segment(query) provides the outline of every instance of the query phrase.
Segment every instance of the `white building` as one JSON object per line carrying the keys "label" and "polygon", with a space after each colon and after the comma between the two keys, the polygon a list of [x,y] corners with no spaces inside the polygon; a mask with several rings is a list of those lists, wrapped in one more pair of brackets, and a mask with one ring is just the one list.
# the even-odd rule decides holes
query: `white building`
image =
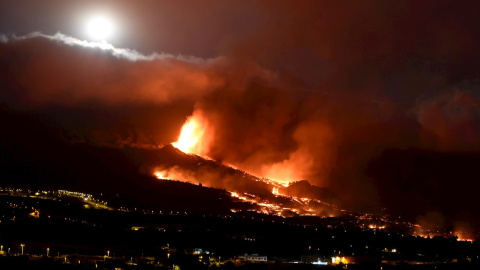
{"label": "white building", "polygon": [[242,255],[244,256],[239,256],[239,259],[243,259],[244,261],[257,262],[267,262],[267,256],[260,256],[257,254],[252,254],[250,255],[246,254]]}

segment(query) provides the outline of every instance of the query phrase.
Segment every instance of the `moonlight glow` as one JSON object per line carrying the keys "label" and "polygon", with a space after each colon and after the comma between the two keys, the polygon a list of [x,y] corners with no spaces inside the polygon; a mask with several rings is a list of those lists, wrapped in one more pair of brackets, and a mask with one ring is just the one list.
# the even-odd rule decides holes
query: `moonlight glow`
{"label": "moonlight glow", "polygon": [[111,37],[114,31],[113,23],[108,17],[102,16],[96,16],[91,18],[88,22],[86,27],[87,33],[91,39],[98,40],[106,40]]}

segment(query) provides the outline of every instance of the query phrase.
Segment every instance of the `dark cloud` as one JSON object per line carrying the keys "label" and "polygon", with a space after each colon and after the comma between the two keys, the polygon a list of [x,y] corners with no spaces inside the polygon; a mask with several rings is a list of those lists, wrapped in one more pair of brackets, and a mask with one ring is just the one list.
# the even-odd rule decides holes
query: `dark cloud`
{"label": "dark cloud", "polygon": [[17,89],[22,89],[23,93],[12,93],[17,102],[32,106],[70,105],[87,101],[97,101],[107,104],[115,105],[136,104],[163,104],[170,103],[183,99],[193,100],[217,88],[223,83],[223,79],[210,72],[218,61],[212,60],[211,64],[197,58],[184,59],[166,55],[153,55],[149,57],[130,51],[118,49],[102,48],[102,44],[98,43],[99,48],[91,48],[89,43],[74,40],[73,46],[68,42],[71,38],[60,35],[54,37],[37,35],[33,35],[29,39],[15,39],[3,45],[3,65],[9,73],[4,75],[12,83],[16,84]]}
{"label": "dark cloud", "polygon": [[446,150],[479,150],[478,138],[480,138],[480,99],[470,91],[453,90],[425,101],[419,103],[416,112],[419,122],[422,126],[422,135],[427,144],[432,143],[438,148]]}

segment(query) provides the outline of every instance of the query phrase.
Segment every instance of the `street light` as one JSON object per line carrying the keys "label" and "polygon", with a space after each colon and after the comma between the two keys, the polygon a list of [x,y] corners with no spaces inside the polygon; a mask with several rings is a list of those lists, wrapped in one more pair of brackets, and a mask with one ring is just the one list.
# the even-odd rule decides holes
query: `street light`
{"label": "street light", "polygon": [[46,249],[47,253],[47,257],[49,257],[49,250],[51,249],[48,248]]}
{"label": "street light", "polygon": [[24,246],[26,245],[22,244],[20,245],[21,247],[21,251],[22,249],[21,254],[24,255]]}
{"label": "street light", "polygon": [[107,257],[110,257],[110,254],[109,256],[110,252],[111,251],[107,251]]}

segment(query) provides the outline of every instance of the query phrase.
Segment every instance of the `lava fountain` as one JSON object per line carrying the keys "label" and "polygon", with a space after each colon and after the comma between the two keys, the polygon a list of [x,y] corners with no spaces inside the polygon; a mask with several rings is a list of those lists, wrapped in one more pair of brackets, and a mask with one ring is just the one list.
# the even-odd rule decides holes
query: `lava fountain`
{"label": "lava fountain", "polygon": [[185,153],[192,154],[205,155],[209,140],[209,136],[207,136],[207,132],[208,124],[206,120],[200,113],[196,112],[187,119],[181,130],[180,135],[177,141],[171,144],[175,147]]}

